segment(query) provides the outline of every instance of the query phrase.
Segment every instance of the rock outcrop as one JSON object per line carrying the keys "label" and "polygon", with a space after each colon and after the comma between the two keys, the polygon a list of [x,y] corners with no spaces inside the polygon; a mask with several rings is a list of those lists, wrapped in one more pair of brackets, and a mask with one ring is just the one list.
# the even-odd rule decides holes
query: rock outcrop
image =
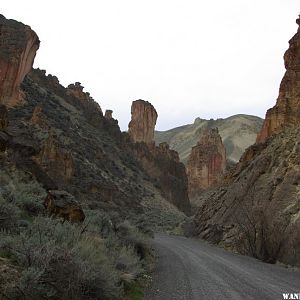
{"label": "rock outcrop", "polygon": [[157,115],[155,108],[148,102],[141,100],[137,100],[132,103],[131,114],[132,112],[132,119],[129,125],[129,135],[131,140],[135,142],[133,149],[135,155],[138,159],[156,187],[160,189],[162,196],[186,214],[190,214],[190,205],[187,187],[187,179],[185,167],[179,160],[178,152],[170,149],[168,143],[162,143],[155,147],[154,138],[154,131]]}
{"label": "rock outcrop", "polygon": [[214,186],[220,182],[224,174],[226,166],[226,152],[217,128],[213,129],[206,129],[203,133],[199,141],[196,146],[192,148],[192,151],[188,160],[187,167],[188,184],[189,192],[190,197],[192,197],[202,192],[202,191]]}
{"label": "rock outcrop", "polygon": [[[289,42],[289,47],[284,56],[284,60],[286,71],[280,85],[279,95],[275,106],[267,111],[265,120],[261,131],[257,138],[257,143],[263,142],[270,136],[275,133],[277,133],[287,127],[292,127],[300,124],[300,28],[298,31]],[[300,18],[298,18],[296,22],[300,26]]]}
{"label": "rock outcrop", "polygon": [[83,92],[84,87],[82,86],[80,82],[76,82],[73,84],[68,85],[67,90],[67,94],[72,95],[77,98],[81,100],[82,101],[86,101],[93,100],[93,99],[88,92]]}
{"label": "rock outcrop", "polygon": [[36,53],[39,47],[39,40],[36,34],[30,27],[16,21],[6,19],[4,16],[0,15],[0,41],[1,39],[0,48],[0,104],[3,104],[9,107],[13,107],[22,101],[22,96],[20,90],[20,86],[26,74],[31,70]]}
{"label": "rock outcrop", "polygon": [[57,137],[56,133],[51,129],[48,134],[48,138],[44,142],[39,153],[35,159],[42,168],[56,181],[66,181],[70,179],[74,175],[75,171],[74,161],[70,152],[61,145]]}
{"label": "rock outcrop", "polygon": [[84,213],[79,203],[75,199],[72,195],[65,191],[53,190],[49,190],[47,196],[44,201],[44,205],[49,215],[57,218],[61,218],[72,223],[80,223],[84,221],[85,217]]}
{"label": "rock outcrop", "polygon": [[111,120],[113,118],[112,115],[113,111],[111,110],[106,110],[105,113],[105,118]]}
{"label": "rock outcrop", "polygon": [[300,254],[299,250],[300,240],[300,144],[299,99],[300,92],[299,77],[300,66],[299,29],[298,32],[290,42],[290,47],[284,56],[287,70],[281,83],[279,98],[275,107],[268,111],[266,120],[261,134],[258,138],[258,143],[247,149],[232,174],[228,176],[227,184],[217,189],[207,198],[199,209],[195,217],[196,231],[199,236],[209,241],[241,253],[253,256],[267,262],[274,263],[278,261],[291,265],[300,266]]}
{"label": "rock outcrop", "polygon": [[137,100],[132,103],[131,110],[131,120],[129,126],[128,132],[133,142],[143,142],[147,144],[153,143],[154,139],[154,131],[158,115],[155,109],[152,104],[146,101],[141,100]]}

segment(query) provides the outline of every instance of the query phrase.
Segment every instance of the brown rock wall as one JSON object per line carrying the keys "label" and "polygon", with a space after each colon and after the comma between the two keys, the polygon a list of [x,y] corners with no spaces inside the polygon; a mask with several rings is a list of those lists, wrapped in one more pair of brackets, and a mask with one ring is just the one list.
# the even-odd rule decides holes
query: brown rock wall
{"label": "brown rock wall", "polygon": [[[289,48],[284,55],[284,60],[286,71],[280,85],[279,95],[275,106],[267,111],[263,127],[257,138],[257,143],[263,142],[270,136],[275,133],[278,133],[286,127],[292,127],[300,124],[300,28],[298,31],[289,42]],[[297,24],[300,25],[300,19],[297,19]]]}
{"label": "brown rock wall", "polygon": [[189,185],[189,193],[191,197],[198,194],[202,191],[215,185],[219,183],[223,177],[226,166],[226,154],[224,145],[223,145],[221,137],[218,132],[218,129],[206,129],[196,146],[193,147],[187,165],[187,173]]}
{"label": "brown rock wall", "polygon": [[13,20],[7,20],[4,16],[0,15],[0,41],[1,39],[0,48],[0,103],[10,107],[12,107],[22,102],[22,95],[20,91],[20,86],[26,74],[31,70],[36,53],[39,47],[39,39],[35,32],[31,28]]}

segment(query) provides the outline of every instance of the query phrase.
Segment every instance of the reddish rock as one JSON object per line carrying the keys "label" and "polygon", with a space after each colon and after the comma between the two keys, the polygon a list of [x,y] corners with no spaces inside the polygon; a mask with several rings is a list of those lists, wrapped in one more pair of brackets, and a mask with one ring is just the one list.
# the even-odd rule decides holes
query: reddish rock
{"label": "reddish rock", "polygon": [[31,70],[36,53],[39,47],[39,39],[35,32],[30,27],[16,21],[6,19],[4,16],[0,15],[0,41],[1,39],[0,48],[0,103],[7,105],[8,107],[12,107],[22,102],[22,96],[20,90],[20,86],[26,74]]}
{"label": "reddish rock", "polygon": [[153,143],[154,139],[154,130],[156,122],[158,115],[155,109],[152,104],[146,101],[142,100],[133,101],[131,109],[131,120],[129,124],[129,128],[128,132],[133,142],[143,142],[147,144]]}
{"label": "reddish rock", "polygon": [[[258,143],[264,142],[271,135],[279,132],[286,127],[291,127],[300,124],[300,28],[298,31],[289,42],[289,47],[284,56],[284,60],[286,71],[280,85],[279,95],[275,106],[267,111],[263,127],[257,138]],[[300,17],[296,22],[300,26]]]}
{"label": "reddish rock", "polygon": [[151,103],[141,100],[133,101],[131,110],[132,118],[129,124],[129,136],[134,143],[133,148],[135,155],[141,163],[144,169],[154,183],[160,190],[162,195],[165,199],[173,204],[180,210],[190,215],[190,205],[187,188],[187,179],[185,167],[179,160],[179,156],[177,152],[170,149],[168,143],[162,143],[155,147],[154,136],[154,131],[157,118],[157,112]]}
{"label": "reddish rock", "polygon": [[218,184],[223,177],[226,165],[226,155],[225,148],[223,144],[217,128],[215,129],[206,129],[200,139],[196,146],[194,146],[188,160],[187,167],[187,172],[189,187],[189,193],[191,197],[206,189]]}
{"label": "reddish rock", "polygon": [[44,205],[47,210],[49,215],[54,217],[61,218],[72,223],[76,223],[83,222],[85,218],[84,212],[79,204],[72,195],[65,191],[53,190],[49,190],[47,196],[44,201]]}

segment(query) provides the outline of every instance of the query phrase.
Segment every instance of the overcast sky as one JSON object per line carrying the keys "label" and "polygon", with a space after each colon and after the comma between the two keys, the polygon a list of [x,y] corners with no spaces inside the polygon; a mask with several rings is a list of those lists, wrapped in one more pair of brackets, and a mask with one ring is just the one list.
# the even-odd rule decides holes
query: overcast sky
{"label": "overcast sky", "polygon": [[297,27],[295,20],[300,12],[300,0],[180,0],[97,0],[50,1],[30,0],[24,1],[6,0],[1,2],[1,12],[5,17],[15,19],[31,26],[39,36],[41,43],[34,65],[58,77],[63,86],[78,80],[101,106],[103,110],[112,109],[122,129],[126,130],[130,115],[130,108],[132,100],[141,99],[150,101],[156,108],[159,116],[156,129],[163,130],[193,122],[196,117],[207,118],[218,118],[240,113],[257,115],[263,117],[267,109],[275,104],[280,81],[284,73],[283,58],[284,51],[288,48],[288,40],[296,33]]}

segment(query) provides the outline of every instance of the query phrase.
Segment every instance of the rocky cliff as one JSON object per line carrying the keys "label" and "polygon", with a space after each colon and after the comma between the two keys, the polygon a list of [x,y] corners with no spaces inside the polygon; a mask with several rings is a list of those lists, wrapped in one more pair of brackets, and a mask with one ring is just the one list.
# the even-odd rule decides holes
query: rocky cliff
{"label": "rocky cliff", "polygon": [[[275,106],[267,111],[265,120],[261,131],[257,138],[257,142],[263,142],[270,136],[275,133],[278,133],[286,127],[291,127],[300,124],[300,52],[300,30],[299,30],[289,42],[289,47],[284,56],[284,60],[286,71],[280,85],[279,95]],[[300,17],[296,21],[299,26],[300,24]]]}
{"label": "rocky cliff", "polygon": [[226,152],[217,128],[213,129],[206,129],[203,133],[201,137],[196,146],[193,147],[187,163],[187,170],[188,182],[189,194],[191,198],[192,198],[203,191],[218,184],[222,179],[225,171],[226,165]]}
{"label": "rocky cliff", "polygon": [[133,142],[143,142],[147,144],[153,143],[154,139],[154,130],[158,116],[156,111],[152,104],[146,101],[141,100],[137,100],[132,103],[131,110],[131,120],[128,127],[128,132]]}
{"label": "rocky cliff", "polygon": [[190,214],[190,205],[187,187],[187,177],[185,167],[179,160],[178,152],[170,149],[168,143],[162,143],[155,147],[154,138],[154,129],[157,117],[157,114],[154,107],[149,102],[141,100],[137,100],[132,103],[132,119],[129,124],[129,136],[135,143],[133,148],[135,154],[138,158],[147,174],[149,175],[152,181],[161,191],[162,196],[181,210],[187,214]]}
{"label": "rocky cliff", "polygon": [[300,65],[300,36],[299,31],[290,42],[290,47],[285,56],[287,71],[282,81],[276,106],[268,111],[263,130],[258,139],[258,143],[247,149],[236,168],[228,178],[227,184],[210,194],[198,211],[195,218],[197,234],[201,237],[230,249],[273,263],[280,261],[287,264],[300,266],[300,257],[299,253],[300,241],[300,163],[299,106],[299,98],[300,90],[298,69]]}
{"label": "rocky cliff", "polygon": [[[161,208],[168,207],[170,213],[182,216],[175,207],[169,204],[160,194],[160,189],[154,186],[149,180],[149,176],[135,155],[134,146],[127,133],[121,133],[117,120],[112,118],[112,111],[107,111],[104,117],[99,105],[83,87],[79,82],[70,85],[66,88],[61,85],[57,77],[50,74],[46,75],[46,71],[38,69],[32,69],[32,64],[39,42],[37,35],[27,26],[15,21],[8,20],[1,16],[0,21],[0,102],[7,105],[0,105],[0,166],[2,171],[9,170],[24,172],[39,182],[45,190],[63,190],[74,196],[84,209],[96,209],[111,212],[115,212],[120,216],[142,216],[146,210],[151,212],[152,203],[159,202]],[[143,137],[147,140],[151,137],[151,130],[144,129]],[[17,95],[23,95],[20,103]],[[145,116],[150,118],[145,108]]]}
{"label": "rocky cliff", "polygon": [[192,147],[196,146],[204,130],[208,128],[218,128],[221,137],[226,150],[227,158],[230,162],[237,163],[246,148],[255,143],[257,135],[261,129],[263,121],[261,118],[248,115],[235,115],[224,119],[208,120],[196,118],[193,124],[185,125],[165,131],[155,131],[155,139],[156,143],[167,142],[170,146],[171,149],[176,150],[179,154],[180,160],[185,164],[187,164],[188,158],[191,152]]}
{"label": "rocky cliff", "polygon": [[4,16],[0,15],[0,41],[1,39],[0,48],[0,103],[10,107],[14,106],[22,101],[22,95],[20,90],[20,86],[26,74],[31,70],[37,49],[39,48],[39,40],[36,34],[31,28],[13,20],[7,20]]}

